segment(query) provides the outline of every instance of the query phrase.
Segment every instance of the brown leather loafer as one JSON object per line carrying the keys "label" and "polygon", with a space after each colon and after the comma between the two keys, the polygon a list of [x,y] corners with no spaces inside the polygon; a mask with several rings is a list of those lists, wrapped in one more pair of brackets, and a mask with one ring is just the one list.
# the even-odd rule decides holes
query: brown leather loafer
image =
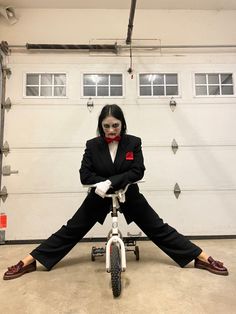
{"label": "brown leather loafer", "polygon": [[30,264],[26,266],[24,266],[24,264],[21,260],[19,263],[10,267],[8,267],[8,271],[5,272],[3,278],[4,280],[8,280],[17,278],[27,273],[31,272],[36,271],[36,261],[35,261]]}
{"label": "brown leather loafer", "polygon": [[202,261],[198,259],[195,259],[194,266],[195,268],[204,269],[209,271],[215,274],[221,275],[225,275],[225,276],[229,274],[227,268],[223,266],[223,263],[215,260],[210,256],[208,259],[208,261],[209,263]]}

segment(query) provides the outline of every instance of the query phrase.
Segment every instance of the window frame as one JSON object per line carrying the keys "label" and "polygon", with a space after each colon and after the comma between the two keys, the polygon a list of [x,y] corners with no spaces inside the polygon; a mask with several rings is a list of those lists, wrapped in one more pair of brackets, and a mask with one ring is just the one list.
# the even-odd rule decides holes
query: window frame
{"label": "window frame", "polygon": [[[154,99],[167,99],[172,97],[177,98],[183,97],[181,95],[181,84],[180,80],[181,74],[179,71],[174,72],[172,71],[155,71],[149,72],[145,71],[144,73],[143,71],[138,73],[137,74],[137,97],[143,99],[143,98]],[[177,75],[177,85],[173,84],[165,84],[163,85],[166,89],[166,86],[177,86],[178,88],[178,94],[176,95],[140,95],[140,75],[142,75],[143,74],[147,74],[151,75],[160,74],[166,75],[173,74]],[[153,93],[153,90],[152,91]]]}
{"label": "window frame", "polygon": [[[235,90],[236,92],[235,83],[235,77],[234,72],[228,71],[197,71],[199,72],[194,72],[192,73],[193,89],[193,97],[196,98],[223,98],[221,97],[227,98],[227,97],[231,98],[236,96]],[[210,94],[202,95],[197,95],[196,92],[196,86],[205,86],[207,87],[207,91],[209,91],[208,87],[212,85],[217,85],[215,84],[211,84],[209,85],[207,81],[207,84],[196,84],[196,74],[205,74],[203,75],[215,74],[222,75],[227,74],[231,74],[232,76],[232,84],[228,84],[228,86],[232,86],[233,88],[233,94],[227,94],[209,95]],[[219,85],[221,91],[222,85],[222,84],[218,84]],[[223,85],[223,86],[227,86],[227,84],[223,84]]]}
{"label": "window frame", "polygon": [[[25,71],[23,74],[23,83],[24,81],[23,88],[23,98],[32,99],[67,99],[68,97],[68,72],[59,71],[53,72],[55,71],[29,71],[31,72]],[[52,86],[53,88],[59,86],[65,86],[66,91],[66,95],[64,96],[43,96],[37,95],[39,96],[26,95],[26,89],[28,85],[27,84],[27,74],[36,74],[41,75],[43,74],[50,75],[48,74],[53,75],[61,74],[65,75],[65,85],[54,85],[54,82],[52,85],[48,85],[48,86]],[[45,86],[47,85],[42,85],[40,84],[36,86]]]}
{"label": "window frame", "polygon": [[[81,83],[82,81],[81,88],[81,98],[84,99],[92,98],[93,99],[100,99],[104,98],[109,99],[121,99],[125,98],[125,88],[124,73],[122,72],[104,72],[100,71],[98,72],[83,71],[81,74]],[[121,84],[122,90],[122,96],[96,96],[98,95],[92,96],[88,96],[84,95],[84,75],[121,75],[122,79],[122,86]],[[110,92],[110,88],[112,85],[108,85]],[[114,85],[115,86],[121,86],[119,85]],[[91,85],[89,86],[93,86],[95,85]],[[97,86],[96,84],[95,86]]]}

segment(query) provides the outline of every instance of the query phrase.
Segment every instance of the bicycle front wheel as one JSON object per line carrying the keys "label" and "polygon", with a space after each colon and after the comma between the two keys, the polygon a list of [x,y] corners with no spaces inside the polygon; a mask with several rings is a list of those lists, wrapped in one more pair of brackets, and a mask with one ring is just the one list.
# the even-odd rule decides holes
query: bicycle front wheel
{"label": "bicycle front wheel", "polygon": [[121,291],[121,268],[120,251],[118,246],[114,243],[111,246],[110,254],[111,270],[111,280],[113,295],[114,297],[118,297],[120,295]]}

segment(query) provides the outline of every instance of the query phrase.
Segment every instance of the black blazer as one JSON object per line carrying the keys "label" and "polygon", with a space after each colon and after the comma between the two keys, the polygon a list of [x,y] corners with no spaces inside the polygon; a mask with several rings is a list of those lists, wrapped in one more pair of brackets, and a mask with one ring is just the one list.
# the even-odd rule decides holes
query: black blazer
{"label": "black blazer", "polygon": [[103,137],[97,137],[87,141],[86,146],[81,165],[80,174],[81,183],[84,185],[91,185],[108,179],[112,182],[112,187],[116,190],[123,188],[129,183],[135,182],[139,180],[143,177],[145,169],[141,145],[141,139],[135,136],[123,134],[119,143],[114,163],[111,158],[108,145]]}
{"label": "black blazer", "polygon": [[[80,172],[80,177],[82,185],[91,185],[108,179],[111,181],[113,190],[118,190],[125,187],[129,183],[133,183],[143,178],[145,167],[143,161],[143,156],[141,146],[141,139],[134,136],[124,134],[119,143],[114,163],[111,158],[108,145],[103,137],[97,137],[87,141],[86,146],[81,165]],[[142,207],[142,212],[145,210],[146,202],[143,196],[139,192],[138,184],[131,184],[126,193],[126,202],[120,204],[123,213],[128,223],[132,222],[137,212],[133,213],[129,210],[138,206]],[[95,188],[91,190],[82,206],[90,206],[94,207],[94,215],[101,224],[104,222],[106,216],[110,209],[111,200],[107,198],[103,199],[95,193]],[[110,193],[111,189],[107,192]],[[135,202],[139,204],[134,204]]]}

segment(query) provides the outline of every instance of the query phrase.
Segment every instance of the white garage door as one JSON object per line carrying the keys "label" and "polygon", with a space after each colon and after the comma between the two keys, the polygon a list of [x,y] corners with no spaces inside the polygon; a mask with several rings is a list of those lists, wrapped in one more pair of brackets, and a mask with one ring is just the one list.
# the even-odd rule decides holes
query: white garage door
{"label": "white garage door", "polygon": [[[87,194],[79,180],[79,168],[86,140],[96,136],[97,117],[103,105],[107,103],[116,103],[122,106],[128,123],[128,133],[142,136],[146,170],[145,176],[146,182],[139,186],[149,202],[163,219],[175,227],[181,232],[188,235],[236,235],[236,163],[236,120],[235,91],[230,95],[195,95],[195,74],[199,73],[208,78],[208,74],[230,73],[234,82],[236,70],[236,65],[229,56],[202,56],[139,58],[134,59],[134,76],[132,80],[127,72],[129,65],[127,59],[120,57],[83,57],[67,54],[59,55],[33,54],[35,55],[14,54],[8,58],[8,66],[13,73],[7,81],[6,97],[11,98],[12,106],[5,114],[4,142],[8,142],[10,149],[9,153],[3,157],[3,167],[10,166],[14,173],[2,176],[2,186],[6,187],[8,196],[5,202],[1,201],[1,212],[7,213],[8,223],[6,231],[6,240],[29,240],[46,238],[68,220],[77,209]],[[93,97],[94,109],[90,112],[87,107],[88,97],[83,97],[83,73],[122,73],[124,97]],[[66,77],[66,97],[24,97],[26,91],[25,73],[64,73]],[[177,104],[173,112],[169,105],[172,95],[139,95],[140,75],[144,73],[176,73],[178,78],[178,92],[174,99]],[[85,237],[105,237],[110,227],[109,216],[103,226],[97,224]],[[134,225],[127,226],[121,217],[121,229],[124,236],[129,232],[136,235],[140,230]],[[178,143],[178,149],[175,154],[171,148],[173,138]],[[178,199],[174,193],[174,187],[177,182],[181,191]],[[201,89],[210,88],[208,83],[202,82]]]}

